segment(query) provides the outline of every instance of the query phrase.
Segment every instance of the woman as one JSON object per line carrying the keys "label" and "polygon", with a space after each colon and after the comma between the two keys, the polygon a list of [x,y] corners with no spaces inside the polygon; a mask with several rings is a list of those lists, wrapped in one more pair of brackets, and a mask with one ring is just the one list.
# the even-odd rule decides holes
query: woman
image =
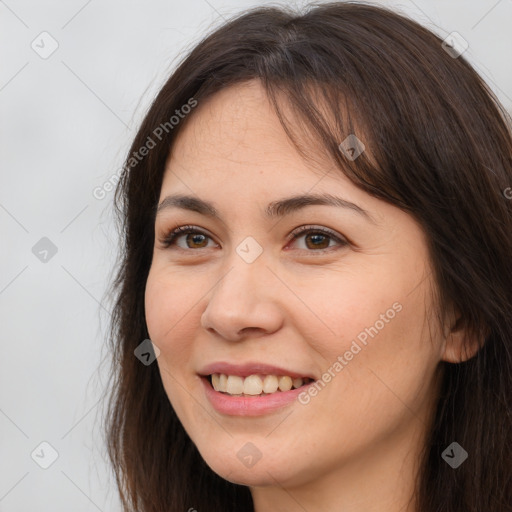
{"label": "woman", "polygon": [[512,145],[508,119],[497,100],[457,49],[411,20],[384,9],[352,2],[319,5],[300,15],[282,8],[258,8],[234,18],[198,44],[163,86],[134,139],[116,195],[125,244],[115,284],[117,300],[112,323],[113,384],[107,428],[110,454],[125,511],[326,511],[503,512],[512,510],[511,459],[512,320],[511,203],[505,192],[512,184]]}

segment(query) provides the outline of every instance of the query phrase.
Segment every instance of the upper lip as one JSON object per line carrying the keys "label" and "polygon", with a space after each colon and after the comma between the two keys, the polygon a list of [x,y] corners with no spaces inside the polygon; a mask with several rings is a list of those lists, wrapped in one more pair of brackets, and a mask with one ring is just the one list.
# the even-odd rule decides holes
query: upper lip
{"label": "upper lip", "polygon": [[203,367],[198,373],[203,376],[207,376],[213,374],[217,374],[234,375],[242,377],[259,374],[264,375],[289,376],[293,378],[306,377],[313,379],[316,379],[307,372],[299,372],[260,362],[247,362],[242,364],[238,363],[220,362],[214,362]]}

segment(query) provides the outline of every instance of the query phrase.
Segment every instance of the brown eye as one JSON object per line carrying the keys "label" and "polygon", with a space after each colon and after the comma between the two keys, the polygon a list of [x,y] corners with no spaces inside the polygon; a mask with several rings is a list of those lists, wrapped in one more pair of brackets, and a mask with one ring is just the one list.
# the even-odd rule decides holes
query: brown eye
{"label": "brown eye", "polygon": [[[329,247],[329,236],[321,233],[309,233],[305,237],[306,245],[308,248],[319,249],[317,248],[323,249]],[[307,243],[309,242],[312,244],[311,246]]]}
{"label": "brown eye", "polygon": [[198,246],[203,247],[205,246],[204,243],[207,237],[204,234],[200,233],[188,233],[185,239],[188,247],[189,242],[193,244],[197,244]]}
{"label": "brown eye", "polygon": [[[321,252],[329,250],[333,247],[332,242],[342,247],[349,245],[348,242],[333,232],[324,228],[320,228],[312,226],[302,226],[295,231],[292,235],[293,242],[304,237],[305,247],[299,248],[308,252]],[[161,240],[162,246],[167,247],[176,246],[180,249],[186,250],[191,249],[201,249],[208,248],[208,240],[213,240],[210,236],[197,228],[193,226],[181,226],[174,229]],[[184,247],[176,242],[184,236],[185,243]]]}
{"label": "brown eye", "polygon": [[[175,245],[182,249],[199,249],[207,247],[207,241],[212,237],[192,226],[182,226],[173,230],[161,240],[164,247],[169,247]],[[185,234],[185,248],[175,243],[177,240],[181,239]]]}
{"label": "brown eye", "polygon": [[348,245],[348,242],[329,230],[322,228],[307,226],[303,226],[292,234],[294,241],[304,237],[305,244],[305,248],[300,248],[309,252],[321,252],[331,248],[330,242],[332,241],[337,242],[338,245],[342,247]]}

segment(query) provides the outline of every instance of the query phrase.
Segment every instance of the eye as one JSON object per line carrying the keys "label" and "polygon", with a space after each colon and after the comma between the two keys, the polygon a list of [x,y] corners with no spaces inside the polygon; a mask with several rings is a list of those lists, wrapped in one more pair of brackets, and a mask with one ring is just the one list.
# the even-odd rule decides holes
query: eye
{"label": "eye", "polygon": [[292,232],[292,240],[296,240],[304,237],[305,249],[300,248],[307,251],[314,248],[314,252],[322,252],[330,249],[333,246],[329,246],[330,242],[333,241],[337,242],[339,246],[343,247],[349,245],[347,241],[343,239],[335,233],[326,228],[319,228],[314,226],[306,225],[298,228]]}
{"label": "eye", "polygon": [[[166,248],[171,246],[176,245],[176,241],[180,239],[184,235],[188,235],[185,239],[186,248],[178,245],[178,247],[185,250],[192,248],[205,248],[207,243],[207,239],[211,239],[211,237],[202,231],[193,226],[187,225],[185,226],[181,226],[170,231],[161,241],[162,245]],[[197,245],[194,247],[189,247],[189,243]]]}
{"label": "eye", "polygon": [[[310,252],[322,252],[332,248],[329,242],[336,241],[341,248],[350,244],[328,228],[319,228],[314,226],[306,225],[298,228],[291,233],[291,240],[295,241],[303,237],[305,242],[305,248],[299,248]],[[177,245],[181,249],[185,250],[190,249],[202,249],[208,247],[208,239],[213,240],[210,236],[201,230],[193,226],[188,225],[178,227],[172,230],[160,241],[163,247],[166,248]],[[181,239],[186,234],[185,246],[177,244],[177,241]]]}

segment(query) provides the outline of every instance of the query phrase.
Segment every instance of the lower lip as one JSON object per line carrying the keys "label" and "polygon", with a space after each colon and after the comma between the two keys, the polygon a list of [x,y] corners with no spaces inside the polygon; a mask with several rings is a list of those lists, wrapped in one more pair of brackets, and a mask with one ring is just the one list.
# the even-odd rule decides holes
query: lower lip
{"label": "lower lip", "polygon": [[290,404],[296,400],[299,394],[303,392],[311,383],[305,386],[287,391],[283,392],[281,391],[266,395],[256,396],[233,396],[223,393],[214,390],[209,381],[206,377],[201,377],[207,398],[215,409],[220,413],[228,415],[241,416],[257,416],[266,414],[280,409]]}

